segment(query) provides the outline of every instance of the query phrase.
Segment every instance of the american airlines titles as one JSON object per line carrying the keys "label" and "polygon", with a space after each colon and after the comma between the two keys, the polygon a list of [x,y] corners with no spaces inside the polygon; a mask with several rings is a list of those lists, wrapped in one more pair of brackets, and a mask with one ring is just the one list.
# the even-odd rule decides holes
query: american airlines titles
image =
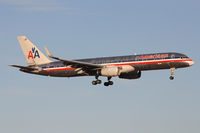
{"label": "american airlines titles", "polygon": [[152,55],[142,55],[138,58],[141,59],[157,59],[162,58],[160,59],[164,58],[168,58],[170,56],[167,54],[154,54]]}

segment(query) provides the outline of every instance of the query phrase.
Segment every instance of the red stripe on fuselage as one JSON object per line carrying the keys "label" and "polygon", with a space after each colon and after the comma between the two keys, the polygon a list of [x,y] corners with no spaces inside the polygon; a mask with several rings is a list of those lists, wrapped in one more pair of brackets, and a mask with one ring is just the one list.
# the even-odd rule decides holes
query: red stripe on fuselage
{"label": "red stripe on fuselage", "polygon": [[72,70],[76,68],[51,68],[53,69],[49,69],[47,70],[47,69],[43,71],[56,71],[68,70]]}
{"label": "red stripe on fuselage", "polygon": [[[107,66],[115,66],[126,65],[130,65],[145,64],[151,64],[160,63],[175,62],[181,62],[188,61],[192,61],[192,59],[179,59],[177,60],[163,60],[157,61],[159,60],[151,61],[141,61],[135,62],[125,63],[121,63],[113,64],[115,63],[111,64],[107,64]],[[43,71],[57,71],[68,70],[72,70],[76,68],[49,68],[51,69],[47,69]]]}

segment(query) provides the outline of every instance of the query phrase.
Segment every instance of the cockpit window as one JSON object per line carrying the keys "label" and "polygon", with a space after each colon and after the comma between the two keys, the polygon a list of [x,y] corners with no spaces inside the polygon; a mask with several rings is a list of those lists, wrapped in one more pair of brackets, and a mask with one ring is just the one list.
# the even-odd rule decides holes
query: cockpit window
{"label": "cockpit window", "polygon": [[186,56],[181,56],[181,59],[188,59],[188,57]]}

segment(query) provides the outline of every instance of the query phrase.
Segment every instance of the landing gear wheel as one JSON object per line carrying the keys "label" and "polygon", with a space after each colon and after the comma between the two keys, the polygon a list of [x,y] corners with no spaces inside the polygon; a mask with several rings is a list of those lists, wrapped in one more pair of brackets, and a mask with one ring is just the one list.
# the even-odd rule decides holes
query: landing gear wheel
{"label": "landing gear wheel", "polygon": [[97,81],[92,81],[92,85],[97,85]]}
{"label": "landing gear wheel", "polygon": [[92,85],[102,84],[101,83],[103,82],[97,78],[100,76],[96,75],[98,76],[95,76],[96,80],[92,81]]}
{"label": "landing gear wheel", "polygon": [[174,80],[174,76],[170,76],[169,78],[170,80]]}
{"label": "landing gear wheel", "polygon": [[98,83],[96,84],[101,84],[103,82],[100,80],[95,81]]}
{"label": "landing gear wheel", "polygon": [[114,84],[113,81],[107,81],[109,82],[105,82],[104,85],[105,86],[113,85]]}
{"label": "landing gear wheel", "polygon": [[114,84],[113,81],[110,81],[112,77],[106,77],[108,78],[108,82],[105,82],[104,85],[105,86],[113,85]]}
{"label": "landing gear wheel", "polygon": [[109,86],[109,82],[106,82],[105,81],[104,86]]}
{"label": "landing gear wheel", "polygon": [[108,81],[109,85],[113,85],[114,84],[113,81],[109,81],[109,83]]}

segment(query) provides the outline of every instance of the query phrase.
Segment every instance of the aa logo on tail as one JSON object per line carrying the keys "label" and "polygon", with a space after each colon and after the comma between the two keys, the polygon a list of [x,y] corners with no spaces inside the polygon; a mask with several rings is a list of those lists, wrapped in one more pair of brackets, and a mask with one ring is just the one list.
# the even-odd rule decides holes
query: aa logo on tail
{"label": "aa logo on tail", "polygon": [[32,51],[30,50],[28,55],[28,59],[31,58],[33,59],[37,57],[37,58],[41,58],[40,57],[38,50],[34,49],[36,48],[34,47],[33,46]]}

